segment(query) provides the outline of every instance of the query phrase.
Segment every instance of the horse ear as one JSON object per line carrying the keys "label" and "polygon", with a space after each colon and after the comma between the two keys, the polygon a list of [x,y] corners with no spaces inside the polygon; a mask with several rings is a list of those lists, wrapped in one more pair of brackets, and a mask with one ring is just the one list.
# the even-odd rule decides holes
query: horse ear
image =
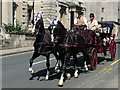
{"label": "horse ear", "polygon": [[42,16],[42,12],[40,10],[39,15],[40,19]]}
{"label": "horse ear", "polygon": [[48,17],[47,19],[50,24],[52,24],[52,22]]}

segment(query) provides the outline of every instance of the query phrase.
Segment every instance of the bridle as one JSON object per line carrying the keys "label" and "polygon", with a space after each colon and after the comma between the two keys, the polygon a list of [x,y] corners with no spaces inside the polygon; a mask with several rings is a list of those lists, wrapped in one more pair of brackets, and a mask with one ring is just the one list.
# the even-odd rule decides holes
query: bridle
{"label": "bridle", "polygon": [[[35,29],[37,28],[35,28],[38,21],[41,20],[42,20],[42,16],[39,16],[40,13],[38,13],[35,15],[34,24],[34,29]],[[41,26],[41,24],[40,24],[37,29],[35,34],[36,35],[37,35],[40,34],[38,35],[43,34],[39,32],[39,30]]]}

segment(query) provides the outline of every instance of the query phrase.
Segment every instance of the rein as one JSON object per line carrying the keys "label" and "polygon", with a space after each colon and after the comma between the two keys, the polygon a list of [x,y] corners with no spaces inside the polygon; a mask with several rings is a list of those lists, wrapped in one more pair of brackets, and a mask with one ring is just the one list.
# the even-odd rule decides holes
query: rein
{"label": "rein", "polygon": [[[76,47],[78,46],[74,44],[77,42],[74,42],[73,38],[71,34],[71,32],[67,32],[66,36],[65,34],[66,38],[65,36],[64,41],[59,45],[63,48]],[[71,42],[68,41],[71,40]]]}

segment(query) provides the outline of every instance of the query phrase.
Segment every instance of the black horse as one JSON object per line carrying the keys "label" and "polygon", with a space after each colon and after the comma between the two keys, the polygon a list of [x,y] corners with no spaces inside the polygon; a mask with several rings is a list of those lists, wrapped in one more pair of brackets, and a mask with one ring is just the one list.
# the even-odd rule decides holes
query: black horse
{"label": "black horse", "polygon": [[[33,71],[32,66],[34,59],[35,59],[39,56],[42,55],[46,57],[47,63],[46,64],[47,68],[46,79],[49,79],[50,70],[49,66],[50,68],[49,57],[50,59],[50,54],[52,54],[53,53],[57,60],[58,63],[59,61],[59,57],[55,51],[54,50],[54,44],[52,43],[51,42],[50,32],[49,31],[44,29],[44,26],[42,17],[38,19],[39,20],[35,19],[37,20],[35,24],[35,30],[34,34],[36,35],[36,39],[34,43],[34,52],[32,57],[29,62],[30,63],[29,70],[31,73],[32,74],[34,74],[34,69]],[[60,66],[58,64],[57,63],[56,67]],[[57,69],[59,68],[54,68]]]}
{"label": "black horse", "polygon": [[67,79],[70,79],[71,75],[68,73],[66,73],[66,68],[68,64],[69,60],[70,62],[70,57],[73,56],[75,65],[75,70],[74,77],[76,78],[78,77],[77,62],[77,54],[80,52],[82,52],[84,57],[83,57],[85,61],[85,68],[87,72],[88,70],[88,68],[86,64],[88,63],[86,63],[87,61],[89,56],[86,50],[85,45],[86,37],[82,34],[79,32],[75,33],[70,31],[67,31],[67,30],[60,21],[59,21],[55,19],[55,20],[52,21],[49,29],[51,30],[49,31],[53,32],[53,35],[54,41],[56,44],[56,46],[58,46],[57,50],[59,53],[59,55],[62,61],[63,69],[61,77],[59,81],[58,85],[61,86],[63,85],[63,81],[66,74],[67,75]]}

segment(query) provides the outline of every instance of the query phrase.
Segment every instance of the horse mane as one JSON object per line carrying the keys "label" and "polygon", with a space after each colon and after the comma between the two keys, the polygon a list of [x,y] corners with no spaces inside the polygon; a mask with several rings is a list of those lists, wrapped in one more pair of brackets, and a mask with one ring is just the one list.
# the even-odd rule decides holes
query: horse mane
{"label": "horse mane", "polygon": [[58,22],[59,27],[66,29],[63,24],[59,21]]}

